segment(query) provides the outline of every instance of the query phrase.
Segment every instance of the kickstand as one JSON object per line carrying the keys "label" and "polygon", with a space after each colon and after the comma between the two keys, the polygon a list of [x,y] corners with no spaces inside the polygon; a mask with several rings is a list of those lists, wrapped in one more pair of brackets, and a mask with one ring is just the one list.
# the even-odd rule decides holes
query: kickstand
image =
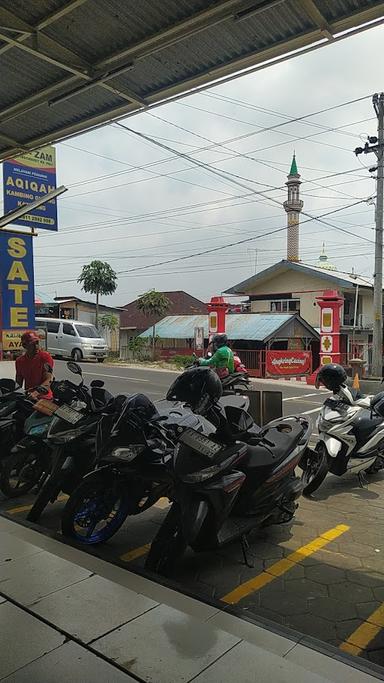
{"label": "kickstand", "polygon": [[362,488],[366,488],[368,485],[368,481],[367,479],[364,471],[360,471],[358,474],[358,478],[360,487]]}
{"label": "kickstand", "polygon": [[248,540],[245,534],[244,533],[241,537],[241,546],[243,554],[244,564],[249,568],[254,568],[254,564],[249,561],[248,559],[248,555],[249,545]]}

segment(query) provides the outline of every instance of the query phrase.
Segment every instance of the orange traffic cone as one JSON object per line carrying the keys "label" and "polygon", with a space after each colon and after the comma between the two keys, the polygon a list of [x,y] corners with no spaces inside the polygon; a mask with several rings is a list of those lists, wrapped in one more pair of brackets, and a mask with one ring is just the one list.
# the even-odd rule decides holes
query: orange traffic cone
{"label": "orange traffic cone", "polygon": [[352,388],[358,390],[360,389],[360,385],[358,373],[356,371],[356,374],[355,374],[352,386]]}

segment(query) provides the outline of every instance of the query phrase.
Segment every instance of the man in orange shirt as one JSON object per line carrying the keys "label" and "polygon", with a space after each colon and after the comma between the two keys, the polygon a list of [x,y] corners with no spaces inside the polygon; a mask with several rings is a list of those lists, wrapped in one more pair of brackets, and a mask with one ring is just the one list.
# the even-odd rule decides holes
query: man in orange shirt
{"label": "man in orange shirt", "polygon": [[25,350],[24,354],[16,359],[16,383],[24,387],[35,399],[40,396],[32,390],[39,385],[49,390],[43,397],[51,400],[52,394],[50,387],[53,377],[53,359],[49,353],[39,349],[39,337],[34,331],[23,333],[21,340],[21,344]]}

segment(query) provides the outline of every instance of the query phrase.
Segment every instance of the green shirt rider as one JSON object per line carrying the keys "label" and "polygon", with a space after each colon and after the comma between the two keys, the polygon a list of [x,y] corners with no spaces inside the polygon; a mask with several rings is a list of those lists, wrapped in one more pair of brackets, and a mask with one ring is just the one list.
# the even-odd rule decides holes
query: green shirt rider
{"label": "green shirt rider", "polygon": [[208,366],[214,368],[221,379],[234,372],[234,356],[232,351],[228,345],[228,339],[226,334],[215,334],[212,339],[211,342],[213,354],[210,358],[204,359],[199,359],[199,366]]}

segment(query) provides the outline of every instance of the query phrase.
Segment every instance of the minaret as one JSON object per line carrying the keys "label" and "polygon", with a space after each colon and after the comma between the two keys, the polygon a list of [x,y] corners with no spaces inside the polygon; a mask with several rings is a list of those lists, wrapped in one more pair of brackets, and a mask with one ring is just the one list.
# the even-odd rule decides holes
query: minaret
{"label": "minaret", "polygon": [[300,188],[301,182],[297,167],[295,153],[294,153],[288,178],[286,183],[288,190],[288,198],[284,203],[284,208],[287,213],[287,261],[299,261],[299,227],[300,213],[303,207],[303,201],[300,200]]}

